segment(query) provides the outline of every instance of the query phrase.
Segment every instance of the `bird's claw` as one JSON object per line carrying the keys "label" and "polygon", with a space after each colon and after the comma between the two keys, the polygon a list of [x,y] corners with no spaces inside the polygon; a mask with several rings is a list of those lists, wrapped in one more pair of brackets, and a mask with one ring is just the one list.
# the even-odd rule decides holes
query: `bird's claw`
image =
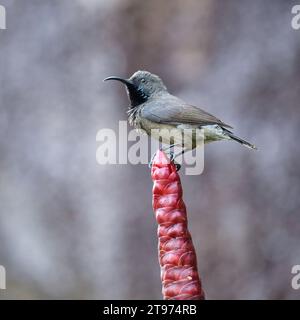
{"label": "bird's claw", "polygon": [[[174,161],[170,161],[173,162],[176,168],[176,171],[179,171],[181,169],[181,165],[177,163],[174,162]],[[151,160],[148,164],[148,166],[151,170],[152,168],[153,163]]]}
{"label": "bird's claw", "polygon": [[175,157],[174,152],[170,152],[170,162],[174,162]]}
{"label": "bird's claw", "polygon": [[152,156],[150,162],[149,161],[148,166],[151,170],[152,168],[153,161],[156,155],[156,151]]}
{"label": "bird's claw", "polygon": [[176,166],[176,170],[177,172],[181,169],[181,165],[177,163],[174,162],[175,168]]}
{"label": "bird's claw", "polygon": [[174,152],[170,152],[170,162],[173,162],[176,168],[176,171],[179,171],[181,167],[181,165],[175,162],[175,156]]}

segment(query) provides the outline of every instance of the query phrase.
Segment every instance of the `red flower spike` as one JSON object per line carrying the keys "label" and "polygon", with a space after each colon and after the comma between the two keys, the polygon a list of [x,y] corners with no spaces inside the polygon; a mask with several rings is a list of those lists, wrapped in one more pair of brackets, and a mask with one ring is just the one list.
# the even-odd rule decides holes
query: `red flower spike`
{"label": "red flower spike", "polygon": [[197,269],[197,262],[196,255],[191,236],[188,230],[186,208],[182,198],[182,188],[180,178],[176,170],[176,166],[170,162],[165,153],[158,150],[152,162],[151,176],[154,183],[153,188],[153,198],[152,203],[158,225],[158,235],[159,243],[158,247],[159,253],[159,260],[161,269],[162,291],[164,299],[181,300],[202,300],[206,298],[203,291]]}

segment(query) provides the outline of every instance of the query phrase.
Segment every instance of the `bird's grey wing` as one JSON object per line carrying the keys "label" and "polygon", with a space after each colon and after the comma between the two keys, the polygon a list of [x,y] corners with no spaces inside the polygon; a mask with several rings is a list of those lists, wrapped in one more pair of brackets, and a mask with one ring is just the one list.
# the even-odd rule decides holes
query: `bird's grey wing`
{"label": "bird's grey wing", "polygon": [[170,124],[191,124],[200,126],[217,124],[223,127],[232,128],[231,126],[223,122],[219,119],[203,110],[195,106],[190,105],[174,97],[175,99],[169,98],[171,99],[165,98],[154,100],[145,104],[141,111],[141,116],[151,121],[159,123]]}

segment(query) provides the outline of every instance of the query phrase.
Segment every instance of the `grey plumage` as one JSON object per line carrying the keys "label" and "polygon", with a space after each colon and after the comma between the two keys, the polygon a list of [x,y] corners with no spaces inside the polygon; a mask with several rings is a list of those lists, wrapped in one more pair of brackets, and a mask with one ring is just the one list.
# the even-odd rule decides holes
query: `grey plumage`
{"label": "grey plumage", "polygon": [[[128,79],[124,79],[117,77],[109,77],[104,80],[117,80],[123,82],[126,86],[127,92],[130,102],[130,106],[128,111],[129,121],[134,127],[144,129],[151,136],[151,129],[173,129],[178,130],[179,136],[183,129],[196,129],[194,128],[204,129],[204,143],[221,140],[234,140],[247,147],[253,149],[257,149],[254,145],[234,135],[230,130],[232,127],[209,113],[198,107],[188,104],[175,96],[170,94],[162,81],[158,76],[146,71],[137,71]],[[199,144],[195,141],[190,145],[184,147],[188,150],[195,148]]]}
{"label": "grey plumage", "polygon": [[189,124],[198,125],[199,127],[207,125],[217,124],[224,127],[232,128],[232,127],[210,114],[199,108],[188,104],[176,97],[170,94],[166,93],[159,99],[154,99],[149,101],[144,108],[141,109],[141,116],[146,118],[151,121],[155,122],[175,125],[182,124]]}

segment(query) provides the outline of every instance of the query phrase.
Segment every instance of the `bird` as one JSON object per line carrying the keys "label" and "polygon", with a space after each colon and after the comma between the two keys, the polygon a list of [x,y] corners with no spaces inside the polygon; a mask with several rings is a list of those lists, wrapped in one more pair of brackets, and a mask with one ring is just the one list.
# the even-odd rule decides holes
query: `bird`
{"label": "bird", "polygon": [[[125,85],[130,104],[128,111],[128,123],[137,129],[142,129],[150,136],[167,144],[166,150],[178,145],[182,145],[182,150],[180,154],[192,150],[200,145],[204,138],[204,144],[216,141],[230,140],[235,141],[250,149],[258,149],[255,145],[237,136],[231,131],[233,127],[225,123],[215,116],[196,106],[189,104],[177,97],[171,94],[160,77],[147,71],[138,70],[128,79],[115,76],[106,77],[103,81],[108,81],[113,80],[121,82]],[[191,142],[183,146],[182,143],[182,134],[185,129],[202,129],[203,135],[192,137]],[[161,133],[161,129],[173,130],[176,133],[170,142],[170,136],[158,136],[158,132]],[[178,156],[171,153],[171,160],[173,160]]]}

